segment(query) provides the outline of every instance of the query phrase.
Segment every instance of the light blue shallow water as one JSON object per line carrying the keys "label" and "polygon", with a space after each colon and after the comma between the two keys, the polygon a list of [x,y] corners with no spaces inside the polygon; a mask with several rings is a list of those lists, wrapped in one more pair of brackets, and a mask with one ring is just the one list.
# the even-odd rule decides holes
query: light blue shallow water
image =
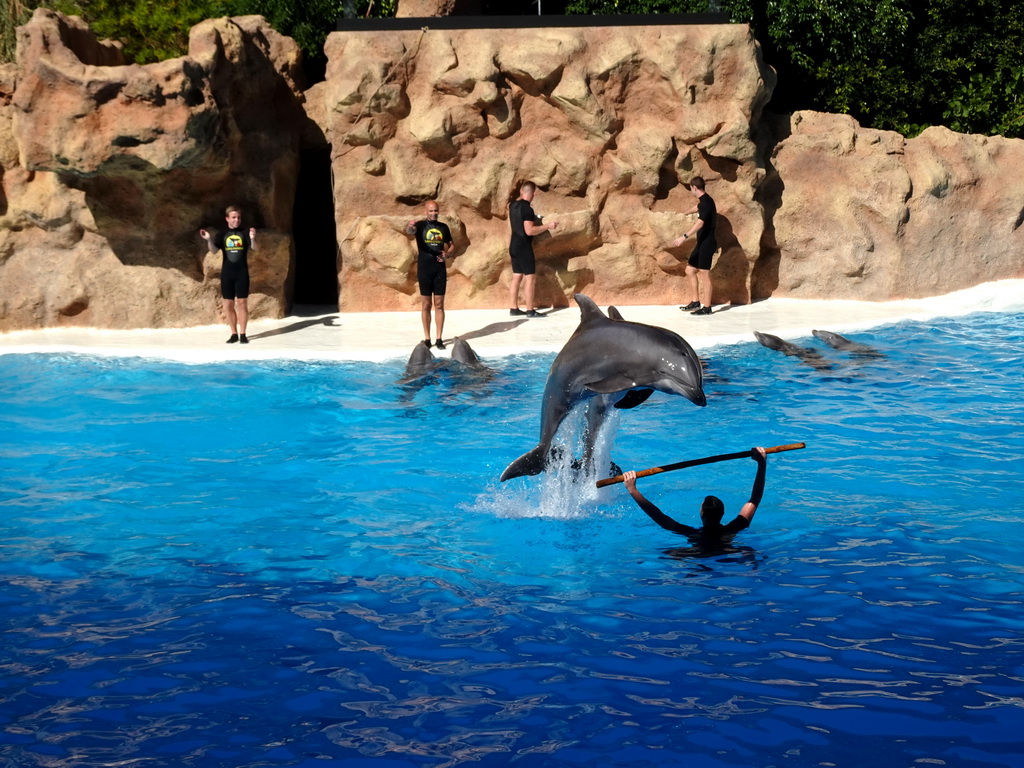
{"label": "light blue shallow water", "polygon": [[[685,556],[686,541],[652,525],[618,485],[598,491],[557,476],[496,482],[505,464],[534,445],[549,355],[490,360],[495,376],[464,391],[458,378],[445,375],[418,391],[396,387],[403,364],[273,364],[197,366],[48,355],[0,356],[0,697],[0,764],[7,766],[300,766],[304,768],[484,765],[728,768],[735,766],[1024,766],[1023,512],[1024,333],[1020,314],[979,314],[959,320],[894,326],[855,336],[886,355],[863,361],[806,339],[837,365],[822,372],[751,342],[708,352],[707,409],[661,394],[619,417],[611,456],[626,469],[800,440],[808,449],[770,457],[765,502],[734,553],[705,559]],[[640,481],[650,498],[689,523],[704,492],[718,492],[732,511],[747,498],[754,464],[739,460]]]}

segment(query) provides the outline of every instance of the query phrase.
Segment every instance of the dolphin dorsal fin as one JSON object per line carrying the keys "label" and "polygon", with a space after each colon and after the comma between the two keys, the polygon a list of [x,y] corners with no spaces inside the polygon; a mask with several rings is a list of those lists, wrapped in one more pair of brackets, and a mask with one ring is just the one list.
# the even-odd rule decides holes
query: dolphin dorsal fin
{"label": "dolphin dorsal fin", "polygon": [[621,314],[617,308],[613,306],[609,306],[607,312],[609,319],[617,321],[624,321],[625,319]]}
{"label": "dolphin dorsal fin", "polygon": [[581,310],[581,326],[590,323],[609,320],[601,311],[594,301],[584,294],[575,294],[574,299]]}

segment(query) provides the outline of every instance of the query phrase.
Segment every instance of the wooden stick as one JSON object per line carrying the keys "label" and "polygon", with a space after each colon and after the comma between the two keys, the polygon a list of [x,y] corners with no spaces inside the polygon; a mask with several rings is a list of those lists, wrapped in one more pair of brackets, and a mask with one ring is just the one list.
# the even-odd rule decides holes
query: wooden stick
{"label": "wooden stick", "polygon": [[[747,451],[711,456],[703,458],[685,461],[647,469],[637,472],[637,478],[645,477],[669,471],[700,465],[736,459],[751,457],[751,451]],[[764,448],[765,452],[767,454],[803,449],[807,446],[803,442]],[[623,475],[619,475],[597,481],[597,488],[623,482]]]}

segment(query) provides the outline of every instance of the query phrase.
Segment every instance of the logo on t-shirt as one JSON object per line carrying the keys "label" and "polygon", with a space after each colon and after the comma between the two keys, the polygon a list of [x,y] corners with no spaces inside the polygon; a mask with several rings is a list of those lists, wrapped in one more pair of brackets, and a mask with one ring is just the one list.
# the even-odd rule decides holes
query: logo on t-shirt
{"label": "logo on t-shirt", "polygon": [[225,237],[224,244],[224,249],[227,251],[239,251],[244,250],[244,240],[242,236],[237,234],[230,234]]}
{"label": "logo on t-shirt", "polygon": [[423,240],[426,245],[436,249],[442,247],[444,240],[444,233],[440,228],[434,227],[427,227],[423,234]]}

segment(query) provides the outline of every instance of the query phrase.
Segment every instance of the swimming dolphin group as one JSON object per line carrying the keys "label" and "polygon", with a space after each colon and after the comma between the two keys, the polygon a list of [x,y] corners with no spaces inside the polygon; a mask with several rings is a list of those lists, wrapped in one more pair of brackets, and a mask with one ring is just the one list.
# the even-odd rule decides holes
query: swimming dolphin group
{"label": "swimming dolphin group", "polygon": [[[765,347],[781,352],[786,355],[796,357],[817,370],[832,370],[836,367],[832,362],[823,357],[819,351],[809,347],[802,347],[782,339],[775,335],[754,331],[755,338]],[[884,357],[882,353],[866,345],[854,342],[838,334],[829,331],[819,330],[812,330],[812,335],[835,349],[848,352],[853,356],[868,359]]]}
{"label": "swimming dolphin group", "polygon": [[459,391],[470,390],[486,385],[494,377],[494,372],[484,364],[468,342],[457,336],[452,343],[450,358],[435,358],[428,343],[420,342],[415,346],[407,362],[404,375],[397,383],[407,391],[417,391],[436,381],[434,375],[446,371],[454,375],[462,386],[455,388]]}
{"label": "swimming dolphin group", "polygon": [[667,329],[627,321],[613,308],[605,315],[590,298],[577,293],[574,297],[581,311],[581,322],[554,361],[549,372],[542,401],[540,439],[537,446],[511,463],[501,475],[500,481],[543,472],[550,457],[552,444],[559,427],[574,407],[586,401],[594,401],[588,417],[591,439],[609,407],[632,408],[644,402],[655,390],[683,396],[698,406],[707,405],[703,387],[701,362],[692,348],[681,336]]}

